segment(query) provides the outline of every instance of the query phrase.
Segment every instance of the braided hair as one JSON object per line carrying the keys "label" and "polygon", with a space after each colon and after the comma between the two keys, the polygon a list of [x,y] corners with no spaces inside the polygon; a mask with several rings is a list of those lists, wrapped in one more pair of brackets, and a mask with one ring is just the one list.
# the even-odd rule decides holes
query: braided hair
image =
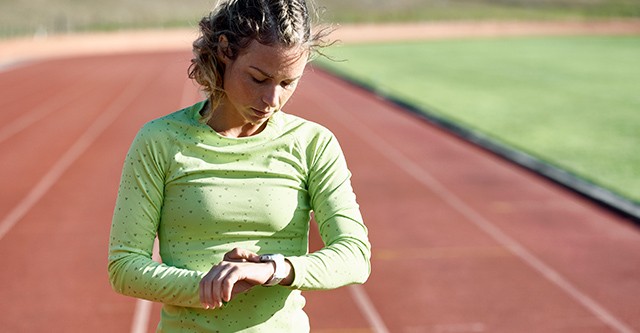
{"label": "braided hair", "polygon": [[[270,46],[280,45],[287,47],[299,46],[307,48],[312,55],[319,48],[328,44],[323,40],[329,33],[328,29],[321,29],[313,34],[311,27],[311,17],[305,0],[225,0],[218,4],[216,8],[199,22],[200,35],[193,43],[193,56],[189,70],[189,77],[197,82],[215,107],[224,95],[223,86],[224,66],[217,57],[218,52],[222,52],[231,59],[236,59],[241,50],[245,48],[254,40],[262,44]],[[220,43],[220,36],[226,37],[226,42],[222,50]],[[205,122],[210,114],[202,115]]]}

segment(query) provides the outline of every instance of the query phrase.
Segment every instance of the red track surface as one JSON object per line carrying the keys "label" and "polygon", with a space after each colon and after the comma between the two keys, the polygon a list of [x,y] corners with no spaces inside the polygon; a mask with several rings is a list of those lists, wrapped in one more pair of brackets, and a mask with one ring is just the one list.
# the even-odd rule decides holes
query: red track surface
{"label": "red track surface", "polygon": [[[640,332],[640,231],[628,222],[552,184],[430,126],[386,102],[323,73],[310,71],[287,110],[328,126],[338,136],[346,154],[374,248],[372,276],[366,285],[327,292],[309,292],[307,308],[315,333],[372,332],[503,332],[507,333],[552,332]],[[189,53],[161,53],[60,59],[29,64],[0,72],[0,146],[2,187],[0,205],[0,332],[134,332],[136,327],[154,331],[159,305],[151,306],[151,316],[144,315],[149,304],[115,294],[109,286],[106,270],[108,234],[124,154],[138,128],[146,121],[192,103],[198,98],[195,87],[185,79]],[[135,317],[142,325],[133,325]]]}

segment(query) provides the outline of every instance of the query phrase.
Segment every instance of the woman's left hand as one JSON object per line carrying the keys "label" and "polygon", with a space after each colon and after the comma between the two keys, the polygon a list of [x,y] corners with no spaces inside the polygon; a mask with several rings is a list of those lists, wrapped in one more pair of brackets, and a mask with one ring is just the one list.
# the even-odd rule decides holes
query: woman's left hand
{"label": "woman's left hand", "polygon": [[237,294],[245,292],[255,286],[263,284],[274,274],[275,268],[274,264],[270,262],[260,262],[259,257],[256,253],[242,249],[237,248],[226,253],[222,262],[213,266],[200,282],[199,290],[200,294],[200,301],[205,308],[217,308],[222,307],[223,302],[228,302]]}

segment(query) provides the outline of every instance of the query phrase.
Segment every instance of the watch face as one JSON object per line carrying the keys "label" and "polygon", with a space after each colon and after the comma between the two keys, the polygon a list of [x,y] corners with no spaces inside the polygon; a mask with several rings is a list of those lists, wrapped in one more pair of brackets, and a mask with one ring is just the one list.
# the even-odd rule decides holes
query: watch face
{"label": "watch face", "polygon": [[280,254],[265,254],[260,256],[260,261],[275,261],[284,260],[284,256]]}

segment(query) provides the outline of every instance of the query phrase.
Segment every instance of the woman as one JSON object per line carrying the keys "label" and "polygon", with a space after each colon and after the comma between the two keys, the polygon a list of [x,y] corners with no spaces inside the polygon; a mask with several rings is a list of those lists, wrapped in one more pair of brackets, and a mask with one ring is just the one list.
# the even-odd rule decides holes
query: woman
{"label": "woman", "polygon": [[[328,289],[366,281],[370,271],[370,247],[342,152],[334,136],[321,126],[280,111],[294,92],[310,56],[320,44],[320,35],[311,33],[309,14],[304,0],[228,0],[200,22],[201,35],[194,43],[194,58],[189,73],[202,87],[208,98],[204,101],[146,124],[137,135],[126,157],[112,225],[108,267],[112,286],[118,293],[164,303],[158,332],[309,332],[308,318],[302,310],[305,303],[300,290]],[[315,253],[308,254],[308,235],[311,210],[326,246]],[[159,239],[162,263],[153,262],[151,255],[156,234]]]}

